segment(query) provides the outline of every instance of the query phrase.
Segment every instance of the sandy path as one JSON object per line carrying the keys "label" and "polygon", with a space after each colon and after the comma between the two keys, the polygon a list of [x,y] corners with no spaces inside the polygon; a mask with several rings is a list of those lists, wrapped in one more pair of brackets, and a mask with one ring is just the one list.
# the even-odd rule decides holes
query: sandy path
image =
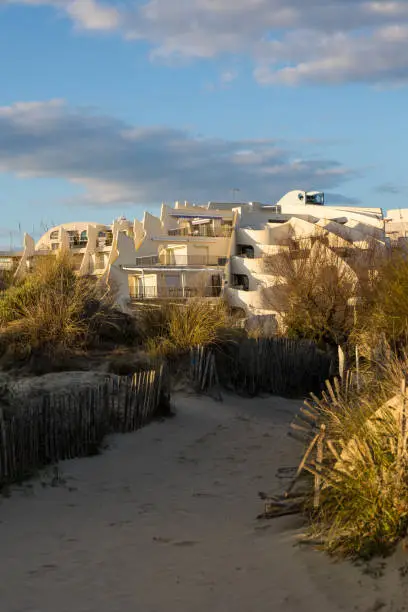
{"label": "sandy path", "polygon": [[177,417],[164,423],[156,423],[135,434],[113,437],[109,451],[97,457],[66,462],[60,466],[65,482],[56,487],[36,485],[13,493],[11,498],[0,503],[0,611],[5,612],[237,612],[372,610],[402,612],[402,573],[403,559],[378,580],[347,564],[334,564],[318,553],[293,546],[299,518],[290,517],[264,523],[254,520],[261,507],[257,492],[279,486],[274,475],[278,466],[295,464],[297,447],[286,438],[287,424],[299,403],[278,398],[247,400],[227,397],[222,405],[203,398],[177,397]]}

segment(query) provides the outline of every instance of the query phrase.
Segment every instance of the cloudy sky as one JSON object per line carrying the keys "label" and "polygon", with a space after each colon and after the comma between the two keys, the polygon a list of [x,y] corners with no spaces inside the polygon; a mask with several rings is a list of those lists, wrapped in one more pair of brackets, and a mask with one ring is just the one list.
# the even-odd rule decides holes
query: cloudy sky
{"label": "cloudy sky", "polygon": [[344,202],[387,208],[408,207],[408,189],[406,139],[408,132],[408,0],[0,0],[0,246],[19,243],[19,230],[38,234],[43,227],[71,220],[110,221],[121,214],[140,217],[144,209],[157,210],[160,201],[230,199],[234,188],[240,189],[239,199],[271,202],[293,188],[326,190],[329,203]]}

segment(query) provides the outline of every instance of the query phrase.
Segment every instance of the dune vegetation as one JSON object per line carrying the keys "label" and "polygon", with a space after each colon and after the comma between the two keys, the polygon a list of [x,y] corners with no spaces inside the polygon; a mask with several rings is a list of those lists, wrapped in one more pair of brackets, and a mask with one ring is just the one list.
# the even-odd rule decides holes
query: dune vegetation
{"label": "dune vegetation", "polygon": [[20,282],[14,283],[0,294],[0,352],[5,353],[11,358],[27,358],[33,355],[46,355],[50,357],[56,357],[76,351],[84,351],[114,337],[119,342],[123,343],[133,341],[136,335],[132,325],[115,307],[114,296],[102,281],[98,283],[93,279],[76,275],[69,254],[63,252],[57,256],[45,256],[36,263],[35,270]]}
{"label": "dune vegetation", "polygon": [[[327,253],[315,270],[321,251],[315,249],[315,260],[309,260],[310,252],[305,250],[299,260],[280,259],[280,265],[290,272],[282,318],[291,336],[325,341],[333,345],[341,344],[346,360],[344,373],[319,397],[313,396],[308,403],[317,417],[317,428],[324,424],[325,438],[331,441],[319,471],[323,483],[318,508],[314,504],[314,481],[305,509],[311,524],[307,536],[320,543],[330,553],[351,557],[369,557],[375,554],[388,554],[398,542],[408,537],[408,397],[405,389],[408,370],[408,257],[402,250],[384,251],[368,274],[356,274],[352,283],[354,268],[335,270]],[[313,278],[306,278],[306,270],[314,270]]]}
{"label": "dune vegetation", "polygon": [[214,345],[238,333],[233,327],[233,322],[228,305],[223,300],[211,305],[197,297],[183,304],[179,305],[172,303],[162,304],[158,307],[145,307],[138,314],[138,328],[143,338],[145,349],[153,356],[173,355],[186,353],[190,348],[199,345]]}

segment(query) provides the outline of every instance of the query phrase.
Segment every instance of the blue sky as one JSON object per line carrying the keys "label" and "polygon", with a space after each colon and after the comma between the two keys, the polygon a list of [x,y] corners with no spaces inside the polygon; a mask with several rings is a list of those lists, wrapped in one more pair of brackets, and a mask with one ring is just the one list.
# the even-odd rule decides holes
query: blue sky
{"label": "blue sky", "polygon": [[408,82],[408,0],[47,0],[0,0],[0,247],[18,246],[20,229],[38,235],[43,227],[72,220],[110,221],[121,214],[140,218],[144,209],[155,211],[161,201],[231,199],[231,188],[239,188],[242,200],[274,201],[292,188],[326,190],[329,203],[348,202],[387,208],[408,207],[408,186],[406,152]]}

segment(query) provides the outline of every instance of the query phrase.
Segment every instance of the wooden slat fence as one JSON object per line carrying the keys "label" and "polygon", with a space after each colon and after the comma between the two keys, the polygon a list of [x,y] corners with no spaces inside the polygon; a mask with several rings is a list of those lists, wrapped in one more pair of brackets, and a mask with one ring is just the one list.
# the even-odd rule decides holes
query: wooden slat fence
{"label": "wooden slat fence", "polygon": [[129,432],[137,430],[159,415],[168,405],[168,387],[167,376],[163,367],[157,370],[136,373],[132,376],[107,379],[104,384],[77,391],[49,394],[27,401],[23,406],[16,408],[0,408],[0,488],[7,484],[21,481],[43,466],[67,459],[95,454],[107,434],[117,432]]}
{"label": "wooden slat fence", "polygon": [[263,393],[292,396],[317,391],[330,376],[332,365],[332,356],[318,349],[313,342],[281,338],[266,338],[264,339],[246,339],[238,343],[230,343],[220,347],[197,347],[192,350],[190,356],[190,377],[198,391],[207,391],[217,386],[242,394],[253,396]]}

